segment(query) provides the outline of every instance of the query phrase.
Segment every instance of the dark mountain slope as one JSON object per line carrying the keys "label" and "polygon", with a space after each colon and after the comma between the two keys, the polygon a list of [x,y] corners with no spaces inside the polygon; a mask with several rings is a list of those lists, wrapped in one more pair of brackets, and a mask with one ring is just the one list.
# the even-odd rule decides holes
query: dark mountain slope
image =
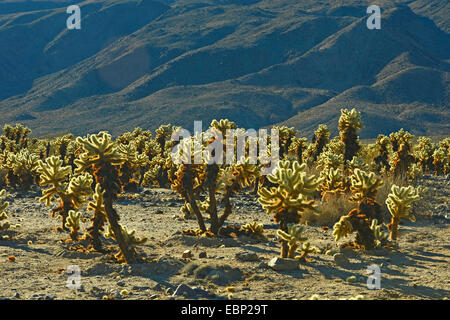
{"label": "dark mountain slope", "polygon": [[9,48],[0,53],[0,108],[4,123],[18,121],[32,128],[35,135],[69,131],[79,134],[106,129],[116,134],[137,126],[154,129],[161,124],[170,122],[191,129],[194,120],[204,120],[206,125],[214,118],[228,118],[247,128],[258,128],[280,123],[293,125],[308,137],[319,123],[327,123],[335,131],[340,108],[356,108],[362,111],[366,127],[361,133],[364,138],[404,127],[418,134],[449,134],[449,87],[450,35],[444,17],[449,8],[441,1],[380,1],[382,11],[382,30],[368,30],[366,25],[368,1],[346,1],[344,6],[331,0],[313,1],[264,0],[260,1],[217,0],[141,1],[86,1],[82,3],[83,27],[80,31],[65,30],[65,7],[0,14],[0,43],[7,43]]}

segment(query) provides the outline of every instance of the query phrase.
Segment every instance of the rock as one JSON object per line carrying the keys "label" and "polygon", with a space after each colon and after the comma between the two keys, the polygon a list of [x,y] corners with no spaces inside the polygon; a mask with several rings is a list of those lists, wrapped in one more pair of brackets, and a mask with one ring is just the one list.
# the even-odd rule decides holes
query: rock
{"label": "rock", "polygon": [[154,214],[163,214],[163,211],[159,209],[155,211]]}
{"label": "rock", "polygon": [[276,257],[269,261],[268,266],[272,269],[276,271],[280,271],[295,270],[299,268],[299,263],[297,260],[293,259],[288,259]]}
{"label": "rock", "polygon": [[199,253],[199,258],[207,258],[207,252],[204,251],[202,252]]}
{"label": "rock", "polygon": [[347,257],[356,257],[357,255],[357,254],[352,248],[348,247],[343,247],[339,248],[339,253],[340,253]]}
{"label": "rock", "polygon": [[154,294],[150,296],[149,298],[150,300],[154,300],[159,296],[157,294]]}
{"label": "rock", "polygon": [[346,282],[350,283],[354,283],[358,281],[357,280],[356,276],[352,275],[354,276],[349,276],[346,280]]}
{"label": "rock", "polygon": [[240,261],[246,262],[251,261],[258,261],[258,256],[256,253],[247,251],[243,251],[236,253],[235,258]]}
{"label": "rock", "polygon": [[118,285],[116,286],[121,286],[121,287],[125,286],[125,281],[121,280],[119,280],[116,284]]}
{"label": "rock", "polygon": [[192,257],[192,252],[189,250],[185,250],[182,255],[183,260],[184,259],[187,259]]}
{"label": "rock", "polygon": [[20,298],[20,294],[17,292],[11,297],[14,298]]}
{"label": "rock", "polygon": [[348,259],[344,254],[340,253],[336,253],[333,257],[335,264],[340,266],[344,266],[349,264],[349,260]]}
{"label": "rock", "polygon": [[195,295],[195,290],[190,287],[184,284],[180,284],[172,295],[173,297],[178,296],[182,296],[191,297]]}

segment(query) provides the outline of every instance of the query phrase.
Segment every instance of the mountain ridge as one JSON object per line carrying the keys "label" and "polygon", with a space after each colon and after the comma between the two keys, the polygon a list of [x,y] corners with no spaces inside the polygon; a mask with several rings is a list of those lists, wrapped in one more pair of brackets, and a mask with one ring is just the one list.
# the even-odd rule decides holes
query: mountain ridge
{"label": "mountain ridge", "polygon": [[[430,1],[437,6],[432,6],[424,0],[412,1],[380,1],[382,10],[382,30],[367,30],[364,1],[350,1],[344,6],[335,5],[332,0],[295,2],[286,0],[234,1],[136,1],[126,0],[88,1],[80,3],[85,16],[81,34],[60,28],[58,35],[35,40],[40,45],[27,47],[37,60],[22,64],[14,51],[0,53],[0,84],[0,111],[4,114],[2,123],[20,122],[29,127],[38,135],[72,132],[76,134],[107,130],[114,134],[130,130],[136,126],[152,129],[168,122],[191,130],[194,120],[203,120],[205,125],[215,118],[228,118],[247,128],[258,128],[281,124],[293,126],[303,135],[310,136],[319,123],[327,123],[334,134],[340,108],[355,108],[362,112],[365,127],[361,132],[361,137],[370,138],[402,128],[421,135],[450,135],[449,99],[450,45],[449,27],[442,15],[450,12],[450,6],[438,1]],[[0,43],[10,43],[13,36],[30,27],[30,22],[17,23],[17,13],[3,14],[0,10]],[[66,15],[59,6],[32,23],[35,35],[48,26],[64,22]],[[22,11],[22,15],[39,15],[34,11]],[[117,28],[107,29],[110,21],[115,21]],[[80,55],[65,51],[77,47]],[[91,34],[94,28],[108,33]],[[20,34],[25,41],[32,36]],[[131,10],[129,14],[123,14],[124,8]],[[22,72],[14,77],[14,69]]]}

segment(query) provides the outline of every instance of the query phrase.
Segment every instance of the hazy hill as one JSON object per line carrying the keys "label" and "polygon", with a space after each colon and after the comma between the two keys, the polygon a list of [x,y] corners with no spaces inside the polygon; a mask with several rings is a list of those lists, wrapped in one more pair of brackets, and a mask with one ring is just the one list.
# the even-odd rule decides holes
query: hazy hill
{"label": "hazy hill", "polygon": [[82,9],[82,30],[69,30],[65,28],[67,2],[13,2],[0,4],[0,85],[0,111],[3,115],[1,123],[22,122],[39,135],[66,132],[81,134],[105,129],[117,134],[136,126],[153,129],[167,122],[191,129],[194,120],[205,120],[205,127],[214,118],[228,118],[247,128],[257,128],[281,123],[296,127],[302,134],[310,136],[319,123],[327,123],[335,132],[341,107],[355,107],[363,113],[365,128],[361,133],[364,138],[404,128],[418,135],[450,135],[449,73],[450,69],[450,4],[446,1],[377,1],[382,9],[382,30],[369,30],[366,26],[368,1],[318,1],[264,0],[211,0],[147,1],[117,0],[91,1],[79,2]]}

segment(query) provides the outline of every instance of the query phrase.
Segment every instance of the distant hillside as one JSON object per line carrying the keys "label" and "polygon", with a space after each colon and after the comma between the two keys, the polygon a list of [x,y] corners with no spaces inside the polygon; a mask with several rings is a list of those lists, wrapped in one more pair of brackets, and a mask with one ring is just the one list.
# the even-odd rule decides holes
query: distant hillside
{"label": "distant hillside", "polygon": [[437,0],[397,1],[376,1],[382,9],[382,30],[369,30],[366,26],[368,1],[337,1],[245,0],[100,0],[78,2],[82,9],[82,30],[69,30],[65,28],[67,2],[61,1],[33,2],[8,2],[0,4],[0,50],[0,109],[3,124],[19,122],[31,128],[36,135],[56,134],[66,132],[81,134],[107,129],[114,134],[140,127],[154,129],[161,124],[170,123],[191,129],[195,120],[203,120],[206,127],[213,118],[227,118],[246,128],[257,128],[280,124],[293,126],[308,138],[320,123],[326,123],[336,134],[340,108],[356,108],[362,112],[365,128],[360,132],[363,139],[404,128],[417,135],[450,135],[450,2]]}

